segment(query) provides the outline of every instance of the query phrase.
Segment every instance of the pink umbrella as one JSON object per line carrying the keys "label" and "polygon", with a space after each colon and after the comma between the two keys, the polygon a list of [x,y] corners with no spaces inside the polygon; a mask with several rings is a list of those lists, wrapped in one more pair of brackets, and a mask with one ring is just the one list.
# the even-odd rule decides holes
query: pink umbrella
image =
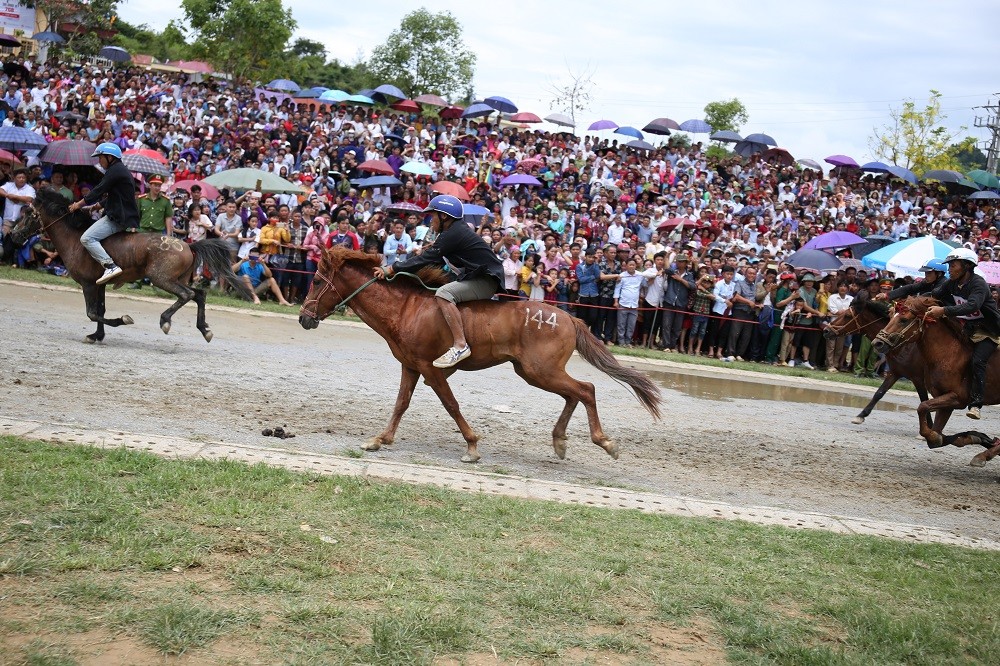
{"label": "pink umbrella", "polygon": [[981,273],[988,283],[992,285],[1000,285],[1000,262],[979,262],[976,272]]}
{"label": "pink umbrella", "polygon": [[517,163],[517,166],[521,167],[527,170],[530,170],[534,168],[541,168],[544,164],[542,161],[536,158],[529,158],[521,161]]}
{"label": "pink umbrella", "polygon": [[432,106],[443,107],[447,107],[449,106],[448,102],[439,96],[431,94],[424,94],[413,98],[416,103]]}
{"label": "pink umbrella", "polygon": [[219,190],[214,186],[203,181],[195,180],[183,180],[174,183],[171,190],[182,190],[190,192],[192,186],[200,186],[203,195],[211,199],[217,199],[220,195]]}
{"label": "pink umbrella", "polygon": [[528,112],[519,112],[510,117],[510,121],[517,123],[539,123],[543,121],[535,114]]}

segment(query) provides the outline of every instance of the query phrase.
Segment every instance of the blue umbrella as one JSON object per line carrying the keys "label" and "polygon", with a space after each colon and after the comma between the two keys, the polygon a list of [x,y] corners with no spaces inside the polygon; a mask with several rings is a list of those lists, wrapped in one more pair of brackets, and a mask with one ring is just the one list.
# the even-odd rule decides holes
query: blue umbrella
{"label": "blue umbrella", "polygon": [[995,200],[1000,199],[1000,195],[995,192],[987,190],[976,192],[969,196],[968,198],[974,200]]}
{"label": "blue umbrella", "polygon": [[123,48],[115,46],[106,46],[100,49],[99,54],[102,57],[113,62],[126,62],[131,60],[130,54]]}
{"label": "blue umbrella", "polygon": [[480,216],[488,214],[489,210],[485,207],[473,204],[464,204],[463,208],[465,215],[471,215]]}
{"label": "blue umbrella", "polygon": [[757,143],[762,143],[769,146],[777,146],[777,142],[769,135],[761,133],[755,133],[747,136],[742,140]]}
{"label": "blue umbrella", "polygon": [[842,262],[835,256],[822,250],[806,249],[802,249],[789,256],[785,261],[789,264],[796,268],[823,271],[830,271],[837,270],[842,267]]}
{"label": "blue umbrella", "polygon": [[760,142],[755,142],[745,139],[734,144],[733,151],[742,157],[748,158],[755,153],[764,153],[768,148],[767,144]]}
{"label": "blue umbrella", "polygon": [[63,43],[66,41],[62,36],[55,32],[49,31],[42,31],[44,32],[35,33],[31,38],[36,41],[42,42]]}
{"label": "blue umbrella", "polygon": [[694,119],[683,121],[679,126],[682,131],[693,133],[712,133],[712,128],[709,124],[702,120]]}
{"label": "blue umbrella", "polygon": [[917,177],[911,170],[891,164],[888,168],[888,173],[900,179],[913,184],[917,184]]}
{"label": "blue umbrella", "polygon": [[638,150],[642,150],[647,151],[654,150],[654,146],[651,144],[643,140],[634,140],[625,144],[626,147],[631,148]]}
{"label": "blue umbrella", "polygon": [[636,139],[641,140],[644,138],[642,132],[635,128],[627,126],[623,126],[615,130],[614,133],[632,137]]}
{"label": "blue umbrella", "polygon": [[863,171],[881,173],[888,173],[890,168],[889,165],[876,161],[865,163],[865,164],[861,166],[861,170]]}
{"label": "blue umbrella", "polygon": [[921,276],[920,268],[930,260],[943,260],[954,248],[931,236],[924,236],[903,240],[889,245],[867,255],[862,260],[862,264],[866,267],[893,272],[898,275],[908,275],[914,277]]}
{"label": "blue umbrella", "polygon": [[391,176],[376,176],[368,178],[356,179],[350,181],[353,185],[364,188],[369,187],[396,187],[404,185],[401,180]]}
{"label": "blue umbrella", "polygon": [[375,89],[374,92],[379,93],[385,96],[394,97],[400,99],[406,99],[407,96],[396,86],[389,84],[382,84]]}
{"label": "blue umbrella", "polygon": [[308,90],[303,90],[297,93],[295,97],[302,99],[312,99],[319,98],[321,92],[311,89],[306,89]]}
{"label": "blue umbrella", "polygon": [[341,102],[350,97],[350,94],[342,90],[336,89],[328,90],[320,94],[319,99],[325,101]]}
{"label": "blue umbrella", "polygon": [[517,113],[518,107],[511,101],[505,97],[497,96],[492,96],[485,99],[484,103],[494,109],[503,113]]}
{"label": "blue umbrella", "polygon": [[299,92],[301,89],[298,84],[293,81],[285,79],[276,79],[268,83],[265,87],[272,90],[290,92]]}
{"label": "blue umbrella", "polygon": [[364,96],[372,98],[377,92],[373,89],[364,89],[359,91],[355,94]]}
{"label": "blue umbrella", "polygon": [[44,148],[47,144],[44,138],[33,132],[22,127],[12,126],[4,126],[0,128],[0,147],[13,151],[16,150],[36,150]]}
{"label": "blue umbrella", "polygon": [[734,131],[728,130],[720,130],[710,135],[709,139],[724,142],[738,142],[742,140],[739,134]]}
{"label": "blue umbrella", "polygon": [[488,116],[494,112],[494,108],[484,103],[478,102],[466,108],[462,113],[461,118],[472,118]]}
{"label": "blue umbrella", "polygon": [[852,253],[855,258],[859,259],[865,256],[894,243],[895,241],[892,237],[885,235],[870,235],[865,238],[865,245],[852,247]]}
{"label": "blue umbrella", "polygon": [[359,104],[374,104],[374,100],[370,97],[363,95],[359,94],[355,94],[348,97],[342,101],[353,102]]}

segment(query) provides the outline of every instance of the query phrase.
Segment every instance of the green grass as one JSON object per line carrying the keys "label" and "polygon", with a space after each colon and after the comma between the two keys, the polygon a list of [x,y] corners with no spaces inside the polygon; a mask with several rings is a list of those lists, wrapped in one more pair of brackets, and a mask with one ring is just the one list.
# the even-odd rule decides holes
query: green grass
{"label": "green grass", "polygon": [[533,660],[662,664],[678,656],[653,638],[666,632],[696,632],[703,638],[686,646],[684,655],[749,664],[992,663],[1000,652],[1000,558],[994,553],[937,545],[917,545],[884,539],[587,508],[345,478],[295,474],[285,470],[227,462],[169,461],[125,450],[103,450],[0,438],[0,643],[6,663],[69,664],[82,658],[73,636],[99,631],[109,644],[130,640],[159,660],[161,655],[208,654],[224,645],[233,662],[426,664],[441,658],[470,661],[496,654],[504,661]]}

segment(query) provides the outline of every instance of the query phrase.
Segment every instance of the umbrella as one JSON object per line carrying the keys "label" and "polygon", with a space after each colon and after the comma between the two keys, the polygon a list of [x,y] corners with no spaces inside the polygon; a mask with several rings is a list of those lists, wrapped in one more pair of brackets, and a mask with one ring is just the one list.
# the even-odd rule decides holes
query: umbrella
{"label": "umbrella", "polygon": [[669,118],[663,117],[665,118],[658,118],[651,121],[643,128],[643,131],[659,135],[669,135],[672,130],[680,130],[680,125],[675,121]]}
{"label": "umbrella", "polygon": [[971,200],[996,200],[1000,199],[1000,195],[995,192],[990,191],[986,190],[973,193],[968,198]]}
{"label": "umbrella", "polygon": [[953,248],[932,236],[925,236],[899,241],[864,256],[862,262],[866,267],[888,271],[898,275],[917,277],[921,275],[920,268],[929,261],[934,260],[941,261]]}
{"label": "umbrella", "polygon": [[678,225],[682,224],[686,227],[694,227],[698,225],[695,221],[685,217],[680,218],[673,218],[661,223],[657,226],[657,230],[661,231],[668,230],[673,231]]}
{"label": "umbrella", "polygon": [[776,147],[772,147],[762,153],[762,158],[765,160],[774,160],[788,167],[794,163],[794,157],[785,149]]}
{"label": "umbrella", "polygon": [[824,161],[836,167],[860,168],[859,164],[851,157],[844,155],[837,154],[826,157]]}
{"label": "umbrella", "polygon": [[55,32],[49,31],[42,31],[44,32],[35,33],[31,38],[36,41],[40,42],[63,43],[66,41],[62,36]]}
{"label": "umbrella", "polygon": [[854,268],[858,270],[863,269],[863,264],[860,259],[850,258],[840,258],[841,263],[843,268]]}
{"label": "umbrella", "polygon": [[788,257],[785,261],[797,269],[808,269],[820,271],[830,271],[839,269],[842,265],[840,259],[831,254],[821,250],[807,249],[801,249]]}
{"label": "umbrella", "polygon": [[325,101],[341,102],[350,97],[350,94],[345,91],[337,89],[330,90],[327,90],[320,94],[319,99]]}
{"label": "umbrella", "polygon": [[962,174],[956,171],[943,169],[939,169],[935,170],[931,170],[923,174],[921,181],[937,181],[943,183],[958,183],[964,178]]}
{"label": "umbrella", "polygon": [[632,137],[635,139],[641,140],[644,138],[642,133],[638,129],[627,126],[623,126],[625,127],[620,127],[615,130],[614,133]]}
{"label": "umbrella", "polygon": [[[159,161],[140,154],[130,153],[132,154],[124,154],[122,160],[130,172],[148,175],[158,175],[166,177],[170,175],[170,170],[166,165]],[[65,142],[56,142],[59,143],[67,143]]]}
{"label": "umbrella", "polygon": [[572,118],[567,115],[558,113],[554,113],[544,118],[544,120],[553,124],[564,127],[575,127],[575,124]]}
{"label": "umbrella", "polygon": [[461,114],[461,118],[472,118],[488,116],[494,112],[494,108],[482,102],[478,102],[471,105],[464,110]]}
{"label": "umbrella", "polygon": [[424,176],[431,177],[434,173],[430,166],[422,162],[414,161],[409,161],[400,168],[400,171],[412,174],[418,176]]}
{"label": "umbrella", "polygon": [[881,173],[888,173],[890,168],[889,165],[876,161],[872,161],[860,166],[862,171]]}
{"label": "umbrella", "polygon": [[535,114],[528,112],[521,112],[513,115],[510,119],[511,122],[522,123],[539,123],[543,121]]}
{"label": "umbrella", "polygon": [[445,194],[454,196],[464,201],[469,201],[470,197],[468,191],[463,187],[456,183],[448,181],[440,181],[433,184],[431,190],[439,194]]}
{"label": "umbrella", "polygon": [[388,210],[404,212],[422,212],[423,208],[415,204],[404,202],[399,202],[388,205]]}
{"label": "umbrella", "polygon": [[5,162],[17,164],[21,164],[21,160],[18,159],[13,153],[6,150],[0,149],[0,161]]}
{"label": "umbrella", "polygon": [[456,119],[461,118],[464,111],[464,108],[460,106],[450,106],[443,109],[439,112],[439,117],[442,119]]}
{"label": "umbrella", "polygon": [[360,94],[350,95],[343,101],[356,103],[357,104],[363,104],[370,105],[374,104],[374,100],[371,97],[363,95],[359,93]]}
{"label": "umbrella", "polygon": [[540,186],[543,184],[536,178],[526,174],[514,174],[504,178],[500,182],[501,186],[515,185],[536,186]]}
{"label": "umbrella", "polygon": [[58,141],[48,144],[39,155],[40,160],[47,163],[69,166],[95,166],[98,162],[92,155],[97,146],[89,141],[79,140]]}
{"label": "umbrella", "polygon": [[734,144],[733,151],[742,157],[748,158],[755,153],[764,153],[768,148],[767,144],[744,140]]}
{"label": "umbrella", "polygon": [[517,106],[507,98],[499,96],[492,96],[485,99],[484,103],[494,109],[503,113],[507,113],[514,114],[518,112]]}
{"label": "umbrella", "polygon": [[709,139],[724,142],[732,142],[734,143],[742,140],[739,134],[731,130],[719,130],[710,135]]}
{"label": "umbrella", "polygon": [[299,92],[295,94],[295,99],[314,99],[319,98],[324,90],[307,89]]}
{"label": "umbrella", "polygon": [[797,160],[797,163],[803,167],[815,170],[820,172],[824,171],[822,167],[819,163],[814,160],[806,158]]}
{"label": "umbrella", "polygon": [[392,176],[374,176],[372,177],[352,180],[351,183],[361,188],[384,187],[398,187],[403,185],[402,181]]}
{"label": "umbrella", "polygon": [[193,186],[199,186],[202,191],[202,195],[210,199],[217,199],[220,195],[219,189],[212,185],[204,181],[194,180],[184,180],[175,182],[171,188],[171,191],[180,190],[190,192]]}
{"label": "umbrella", "polygon": [[37,134],[22,127],[10,126],[0,126],[0,147],[10,150],[36,150],[44,148],[48,145],[44,138]]}
{"label": "umbrella", "polygon": [[368,160],[358,165],[357,169],[364,171],[368,171],[385,175],[394,176],[396,171],[385,160]]}
{"label": "umbrella", "polygon": [[421,104],[432,106],[445,107],[449,106],[448,102],[438,95],[430,94],[424,94],[414,98],[414,101]]}
{"label": "umbrella", "polygon": [[638,150],[643,150],[647,151],[654,150],[654,146],[651,144],[643,140],[634,140],[625,144],[626,147],[631,148]]}
{"label": "umbrella", "polygon": [[588,131],[598,131],[612,129],[616,129],[619,127],[618,124],[610,120],[603,119],[594,122],[588,127]]}
{"label": "umbrella", "polygon": [[486,207],[473,204],[463,204],[463,211],[465,215],[481,216],[489,214],[490,212]]}
{"label": "umbrella", "polygon": [[61,111],[54,114],[54,116],[61,122],[68,123],[79,122],[83,122],[87,120],[86,116],[72,111]]}
{"label": "umbrella", "polygon": [[865,238],[865,244],[862,246],[856,246],[852,247],[852,253],[856,258],[861,258],[893,243],[896,241],[891,237],[886,235],[870,235]]}
{"label": "umbrella", "polygon": [[229,188],[237,190],[255,190],[259,181],[261,191],[271,193],[288,193],[299,194],[303,191],[301,186],[292,183],[272,173],[252,168],[239,168],[226,170],[210,176],[203,181],[218,188]]}
{"label": "umbrella", "polygon": [[17,38],[12,35],[4,34],[0,33],[0,46],[18,47],[22,46],[21,42]]}
{"label": "umbrella", "polygon": [[903,180],[912,184],[917,184],[917,179],[915,174],[911,170],[894,165],[888,166],[888,173],[899,179]]}
{"label": "umbrella", "polygon": [[115,46],[106,46],[100,49],[99,54],[102,57],[113,62],[127,62],[131,60],[130,54],[123,48]]}
{"label": "umbrella", "polygon": [[804,245],[802,249],[811,249],[820,250],[824,249],[848,247],[856,245],[861,245],[866,243],[865,239],[853,233],[845,231],[834,231],[822,234],[812,239]]}
{"label": "umbrella", "polygon": [[968,172],[967,177],[974,182],[983,187],[989,188],[1000,189],[1000,180],[996,175],[982,169],[978,169]]}
{"label": "umbrella", "polygon": [[400,111],[408,113],[419,113],[421,109],[419,105],[413,100],[404,99],[390,105],[391,108]]}
{"label": "umbrella", "polygon": [[712,128],[709,124],[702,120],[694,119],[684,121],[680,125],[680,130],[692,133],[712,133]]}
{"label": "umbrella", "polygon": [[527,170],[530,170],[534,168],[540,168],[545,165],[542,160],[535,158],[530,158],[519,161],[516,166],[521,167]]}
{"label": "umbrella", "polygon": [[133,149],[124,152],[123,155],[141,155],[153,160],[157,161],[164,165],[168,164],[167,158],[161,153],[155,150],[149,149]]}
{"label": "umbrella", "polygon": [[955,183],[946,183],[950,190],[959,190],[962,188],[969,190],[977,191],[981,190],[981,187],[973,181],[963,176],[962,178]]}
{"label": "umbrella", "polygon": [[290,92],[299,92],[301,89],[299,85],[293,81],[286,79],[275,79],[268,83],[265,87],[272,90]]}
{"label": "umbrella", "polygon": [[401,90],[400,88],[390,84],[383,84],[374,89],[374,92],[382,94],[383,96],[394,97],[401,100],[407,97]]}
{"label": "umbrella", "polygon": [[989,284],[994,285],[1000,285],[1000,262],[980,262],[977,267],[977,271],[984,277]]}
{"label": "umbrella", "polygon": [[758,143],[761,143],[770,146],[777,146],[777,142],[769,135],[761,133],[755,133],[744,137],[743,141]]}

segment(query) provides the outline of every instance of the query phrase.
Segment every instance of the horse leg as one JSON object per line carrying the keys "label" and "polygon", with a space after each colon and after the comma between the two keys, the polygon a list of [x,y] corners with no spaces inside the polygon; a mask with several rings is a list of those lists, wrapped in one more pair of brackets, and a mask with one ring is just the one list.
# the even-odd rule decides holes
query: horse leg
{"label": "horse leg", "polygon": [[989,448],[977,455],[970,461],[970,465],[976,467],[984,467],[986,463],[998,455],[1000,455],[1000,438],[993,439],[991,444],[982,444]]}
{"label": "horse leg", "polygon": [[[930,398],[925,388],[921,385],[919,386],[915,384],[915,389],[918,395],[918,397],[921,403],[925,402]],[[941,425],[941,429],[940,432],[943,432],[943,429],[946,424],[948,419],[946,417],[944,421]],[[929,415],[927,417],[927,423],[933,430],[933,425],[931,422]],[[950,417],[951,412],[949,412],[948,415]]]}
{"label": "horse leg", "polygon": [[446,410],[456,422],[467,444],[467,451],[460,461],[468,463],[478,462],[481,457],[478,453],[477,447],[480,437],[469,425],[462,415],[457,401],[447,382],[445,375],[429,364],[427,368],[422,373],[426,381],[436,393]]}
{"label": "horse leg", "polygon": [[420,375],[416,370],[403,366],[401,376],[399,389],[394,408],[390,421],[383,432],[378,436],[373,438],[364,444],[361,449],[371,451],[377,450],[384,445],[389,445],[393,443],[395,434],[402,416],[408,408],[411,398]]}
{"label": "horse leg", "polygon": [[[898,378],[890,369],[886,373],[883,381],[871,400],[866,406],[852,421],[853,424],[858,425],[862,424],[869,415],[876,405],[884,396],[891,387],[897,382]],[[922,400],[926,400],[926,394]]]}
{"label": "horse leg", "polygon": [[211,342],[214,336],[206,322],[205,308],[206,304],[206,292],[202,289],[193,289],[194,293],[193,298],[197,306],[197,318],[196,327],[202,334],[206,342]]}
{"label": "horse leg", "polygon": [[161,289],[178,297],[178,300],[170,307],[161,314],[160,321],[160,325],[161,329],[165,334],[169,333],[171,326],[171,320],[174,313],[195,297],[195,290],[185,285],[175,282],[171,282],[154,280],[153,284]]}
{"label": "horse leg", "polygon": [[[569,422],[574,411],[580,400],[572,394],[561,394],[566,403],[552,431],[553,444],[553,448],[558,458],[565,459],[567,444],[566,430]],[[513,366],[516,373],[520,376],[528,383],[546,391],[545,387],[539,386],[524,370],[520,362],[513,362]]]}
{"label": "horse leg", "polygon": [[83,287],[88,318],[97,323],[97,329],[94,334],[86,336],[85,342],[90,343],[101,342],[104,338],[104,326],[117,327],[123,325],[131,325],[135,321],[128,315],[113,319],[105,318],[106,307],[105,296],[106,290],[105,285],[88,284]]}
{"label": "horse leg", "polygon": [[[920,434],[927,442],[929,448],[938,448],[945,445],[942,433],[938,428],[943,429],[953,410],[962,406],[954,392],[950,392],[941,396],[920,403],[917,409],[920,426]],[[928,425],[929,415],[931,411],[936,412],[933,426]]]}

